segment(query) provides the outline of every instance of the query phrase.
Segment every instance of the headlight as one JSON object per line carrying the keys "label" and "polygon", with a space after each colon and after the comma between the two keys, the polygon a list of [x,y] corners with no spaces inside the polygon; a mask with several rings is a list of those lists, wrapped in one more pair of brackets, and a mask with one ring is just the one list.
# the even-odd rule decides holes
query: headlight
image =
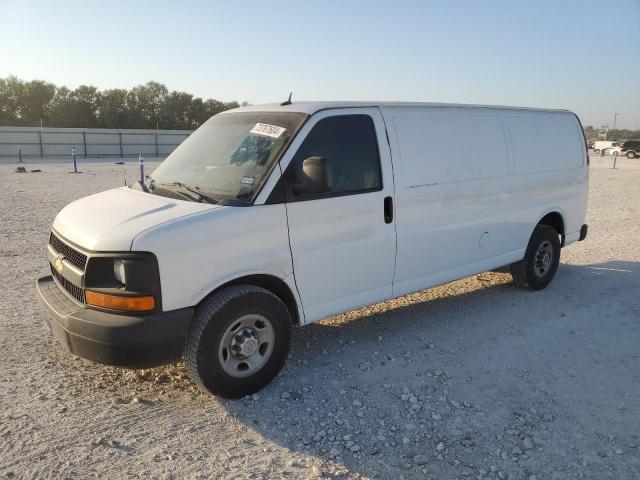
{"label": "headlight", "polygon": [[98,308],[117,311],[126,311],[149,312],[162,309],[159,270],[156,256],[149,252],[121,252],[106,253],[94,252],[89,255],[86,267],[83,286],[86,292],[85,296],[87,305]]}
{"label": "headlight", "polygon": [[119,259],[115,259],[113,263],[113,269],[115,277],[116,280],[123,285],[127,284],[126,283],[125,266],[123,261]]}

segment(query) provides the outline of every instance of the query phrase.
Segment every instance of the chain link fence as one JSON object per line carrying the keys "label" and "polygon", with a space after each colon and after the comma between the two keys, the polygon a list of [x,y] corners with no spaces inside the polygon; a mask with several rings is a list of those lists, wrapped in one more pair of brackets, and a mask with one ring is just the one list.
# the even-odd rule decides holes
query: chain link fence
{"label": "chain link fence", "polygon": [[118,158],[144,156],[161,158],[166,156],[193,132],[186,130],[154,130],[132,129],[121,130],[105,129],[15,127],[0,127],[0,159],[17,158],[21,157],[25,159],[60,157],[70,156],[73,147],[80,158]]}

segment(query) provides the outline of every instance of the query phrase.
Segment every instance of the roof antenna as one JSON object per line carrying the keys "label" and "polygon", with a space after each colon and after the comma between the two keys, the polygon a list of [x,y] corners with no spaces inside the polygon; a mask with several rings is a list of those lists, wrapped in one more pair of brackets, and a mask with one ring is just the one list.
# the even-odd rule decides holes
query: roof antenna
{"label": "roof antenna", "polygon": [[288,99],[280,104],[282,106],[284,106],[292,104],[292,92],[290,92]]}

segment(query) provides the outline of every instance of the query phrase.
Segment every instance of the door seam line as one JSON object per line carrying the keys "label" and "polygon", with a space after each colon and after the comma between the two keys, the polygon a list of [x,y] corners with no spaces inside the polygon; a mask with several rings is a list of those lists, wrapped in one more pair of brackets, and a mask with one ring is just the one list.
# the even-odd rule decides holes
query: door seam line
{"label": "door seam line", "polygon": [[394,265],[391,288],[392,286],[391,299],[394,298],[395,282],[397,264],[398,242],[397,220],[396,209],[397,204],[396,193],[396,187],[394,166],[393,157],[388,130],[384,116],[380,107],[377,107],[385,129],[385,135],[387,140],[392,177],[393,195],[393,201],[392,206],[393,210],[392,214],[393,216],[393,220],[392,224],[394,229],[395,242],[394,255]]}
{"label": "door seam line", "polygon": [[293,279],[293,282],[300,301],[300,307],[303,318],[300,322],[300,325],[306,325],[306,314],[304,309],[304,305],[302,299],[297,283],[297,278],[295,272],[295,265],[294,258],[292,250],[291,241],[291,237],[289,223],[288,210],[288,206],[286,200],[286,191],[284,182],[284,178],[280,162],[278,162],[278,167],[280,171],[282,182],[276,182],[281,183],[281,187],[283,192],[283,203],[285,210],[285,216],[287,232],[287,239],[290,255]]}

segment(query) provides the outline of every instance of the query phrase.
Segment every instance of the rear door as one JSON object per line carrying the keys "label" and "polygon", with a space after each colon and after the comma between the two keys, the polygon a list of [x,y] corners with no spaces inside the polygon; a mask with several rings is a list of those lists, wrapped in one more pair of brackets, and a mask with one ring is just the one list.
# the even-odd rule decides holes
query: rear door
{"label": "rear door", "polygon": [[[296,284],[301,298],[307,322],[347,310],[391,298],[396,248],[396,235],[393,220],[392,198],[394,193],[391,159],[382,117],[377,108],[354,108],[321,112],[312,116],[298,136],[291,148],[296,153],[287,165],[282,165],[284,172],[282,185],[285,192],[290,240]],[[325,157],[330,165],[333,186],[329,192],[318,195],[299,195],[295,186],[303,161],[310,157]]]}

